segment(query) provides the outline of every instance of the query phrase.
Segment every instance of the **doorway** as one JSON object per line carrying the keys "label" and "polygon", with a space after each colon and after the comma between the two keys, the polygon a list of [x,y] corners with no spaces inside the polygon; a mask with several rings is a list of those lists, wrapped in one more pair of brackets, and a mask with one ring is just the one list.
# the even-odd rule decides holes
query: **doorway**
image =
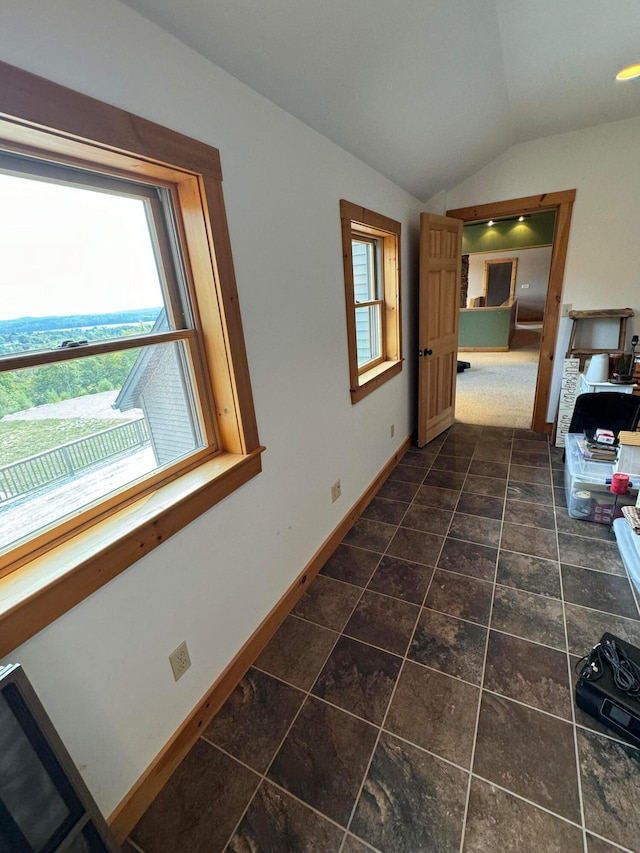
{"label": "doorway", "polygon": [[499,306],[515,297],[515,287],[518,258],[505,258],[485,261],[484,268],[483,294],[486,306]]}
{"label": "doorway", "polygon": [[556,210],[549,278],[542,329],[531,428],[537,432],[551,432],[552,424],[547,419],[553,363],[560,311],[560,305],[573,203],[575,199],[576,190],[558,192],[514,199],[471,207],[448,210],[447,216],[467,222],[476,222],[510,216],[516,216],[546,210]]}
{"label": "doorway", "polygon": [[465,301],[460,300],[458,358],[469,361],[470,367],[457,380],[455,411],[456,421],[529,429],[531,426],[543,320],[549,278],[556,211],[543,211],[525,216],[514,216],[490,222],[468,223],[463,226],[463,251],[468,259]]}

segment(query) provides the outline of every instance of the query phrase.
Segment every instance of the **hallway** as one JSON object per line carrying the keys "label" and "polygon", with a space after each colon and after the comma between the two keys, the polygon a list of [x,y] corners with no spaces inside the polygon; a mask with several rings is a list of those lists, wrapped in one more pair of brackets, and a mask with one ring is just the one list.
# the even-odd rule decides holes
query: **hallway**
{"label": "hallway", "polygon": [[131,834],[126,853],[206,853],[259,851],[316,853],[495,853],[610,853],[640,850],[640,751],[621,742],[573,706],[574,663],[607,631],[640,645],[640,617],[634,592],[606,527],[570,519],[566,513],[561,454],[543,437],[526,430],[458,424],[422,450],[410,449]]}

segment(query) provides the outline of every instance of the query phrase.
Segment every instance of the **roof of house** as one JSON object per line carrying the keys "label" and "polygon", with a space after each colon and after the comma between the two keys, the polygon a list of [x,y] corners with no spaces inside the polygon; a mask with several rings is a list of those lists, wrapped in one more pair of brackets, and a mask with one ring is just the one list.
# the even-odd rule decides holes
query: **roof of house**
{"label": "roof of house", "polygon": [[[112,407],[124,411],[140,407],[140,396],[144,389],[148,377],[152,372],[158,360],[162,355],[160,347],[155,346],[150,347],[142,347]],[[165,309],[163,308],[160,312],[150,332],[159,332],[168,330],[169,326]]]}

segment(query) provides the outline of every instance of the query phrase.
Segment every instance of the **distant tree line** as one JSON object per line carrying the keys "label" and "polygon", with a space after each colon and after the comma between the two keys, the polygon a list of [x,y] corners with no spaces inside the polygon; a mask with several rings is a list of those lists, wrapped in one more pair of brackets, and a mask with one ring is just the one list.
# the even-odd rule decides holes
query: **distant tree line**
{"label": "distant tree line", "polygon": [[154,323],[162,308],[157,307],[99,314],[62,315],[39,317],[25,317],[0,321],[0,337],[13,333],[43,332],[49,330],[71,331],[101,326],[122,326],[141,323]]}
{"label": "distant tree line", "polygon": [[[137,349],[116,352],[32,368],[0,373],[0,417],[46,403],[52,403],[85,395],[120,389],[137,358]],[[78,318],[30,318],[45,327],[28,331],[23,324],[21,329],[7,330],[7,326],[18,321],[0,321],[0,355],[58,347],[65,338],[85,338],[92,341],[149,332],[158,313],[152,310],[148,321],[131,325],[121,319],[124,312],[114,315],[100,315],[96,317],[82,317],[82,327],[67,325],[61,328],[60,321],[73,319],[77,323]],[[112,316],[118,318],[122,325],[107,325]],[[91,327],[90,319],[101,321]],[[136,321],[140,321],[140,312],[135,312]]]}

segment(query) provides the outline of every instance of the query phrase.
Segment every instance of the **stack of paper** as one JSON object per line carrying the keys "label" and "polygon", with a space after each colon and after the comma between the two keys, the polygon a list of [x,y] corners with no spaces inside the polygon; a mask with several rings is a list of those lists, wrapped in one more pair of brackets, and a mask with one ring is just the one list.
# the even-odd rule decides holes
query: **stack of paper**
{"label": "stack of paper", "polygon": [[616,448],[595,442],[586,438],[578,440],[578,447],[581,454],[586,460],[611,463],[615,462],[617,456],[617,452]]}

